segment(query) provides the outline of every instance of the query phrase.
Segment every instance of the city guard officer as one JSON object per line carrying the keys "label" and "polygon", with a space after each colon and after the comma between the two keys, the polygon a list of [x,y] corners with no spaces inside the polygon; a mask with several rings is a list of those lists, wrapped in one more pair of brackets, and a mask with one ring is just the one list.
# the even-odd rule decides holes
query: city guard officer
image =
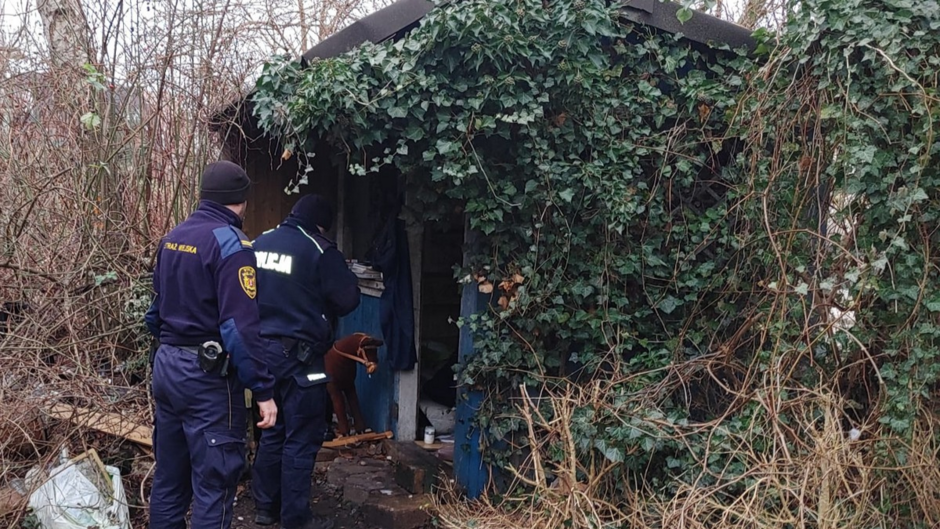
{"label": "city guard officer", "polygon": [[298,201],[287,218],[278,227],[263,234],[254,241],[260,287],[258,296],[261,315],[261,334],[265,340],[268,364],[276,379],[274,398],[281,411],[274,427],[263,432],[252,472],[252,488],[257,510],[255,522],[269,526],[280,519],[283,529],[330,529],[333,525],[331,520],[313,516],[309,504],[314,463],[325,434],[327,398],[324,358],[333,341],[332,319],[349,313],[359,305],[358,278],[349,270],[344,257],[333,242],[324,236],[332,225],[333,209],[326,199],[318,195],[307,195]]}
{"label": "city guard officer", "polygon": [[150,332],[159,339],[160,346],[154,353],[152,389],[155,405],[153,441],[156,463],[150,503],[150,528],[155,529],[186,529],[185,516],[192,503],[191,528],[228,528],[231,523],[237,482],[245,461],[246,410],[244,404],[244,387],[250,388],[259,404],[262,420],[257,427],[268,428],[275,424],[278,411],[273,399],[274,380],[264,362],[259,332],[255,259],[249,239],[240,231],[250,182],[244,170],[232,162],[222,161],[209,164],[202,175],[199,209],[162,239],[152,280],[156,296],[146,318]]}

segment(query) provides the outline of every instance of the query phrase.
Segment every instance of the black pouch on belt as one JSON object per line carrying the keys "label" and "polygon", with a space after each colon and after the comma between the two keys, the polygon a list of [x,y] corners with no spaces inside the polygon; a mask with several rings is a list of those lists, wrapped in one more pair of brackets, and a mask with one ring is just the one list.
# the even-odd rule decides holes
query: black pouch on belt
{"label": "black pouch on belt", "polygon": [[157,350],[159,349],[160,344],[158,339],[154,338],[151,341],[149,348],[148,361],[151,368],[153,368],[155,360]]}
{"label": "black pouch on belt", "polygon": [[296,345],[296,357],[298,361],[305,365],[310,365],[314,359],[314,351],[310,343],[305,341],[298,341]]}
{"label": "black pouch on belt", "polygon": [[219,373],[225,376],[225,373],[221,373],[223,365],[227,364],[226,359],[227,356],[218,343],[209,341],[203,344],[198,347],[198,363],[201,370],[208,374]]}

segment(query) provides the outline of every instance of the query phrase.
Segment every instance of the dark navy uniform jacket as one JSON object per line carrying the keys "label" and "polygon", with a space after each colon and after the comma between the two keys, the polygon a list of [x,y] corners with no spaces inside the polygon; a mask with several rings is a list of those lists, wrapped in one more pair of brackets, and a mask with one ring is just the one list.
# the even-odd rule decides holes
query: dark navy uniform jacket
{"label": "dark navy uniform jacket", "polygon": [[251,390],[257,401],[272,399],[274,380],[264,362],[259,330],[258,292],[254,254],[251,243],[241,230],[241,219],[226,207],[210,201],[201,201],[197,210],[188,218],[165,236],[158,251],[153,280],[156,296],[146,319],[149,330],[164,344],[176,346],[197,346],[209,340],[219,341],[230,356],[242,383]]}
{"label": "dark navy uniform jacket", "polygon": [[295,218],[289,217],[282,224],[258,237],[253,244],[257,260],[259,282],[263,285],[259,293],[262,335],[269,337],[284,337],[309,342],[317,353],[325,353],[333,343],[331,320],[352,312],[359,304],[358,278],[349,269],[342,254],[331,241],[317,232],[303,227]]}

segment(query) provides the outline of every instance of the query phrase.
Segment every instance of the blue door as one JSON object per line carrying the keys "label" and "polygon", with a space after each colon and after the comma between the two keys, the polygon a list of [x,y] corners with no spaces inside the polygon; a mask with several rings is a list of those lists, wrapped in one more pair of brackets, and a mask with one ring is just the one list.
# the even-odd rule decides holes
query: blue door
{"label": "blue door", "polygon": [[[379,369],[371,376],[366,373],[363,365],[359,364],[356,380],[356,388],[363,414],[369,428],[376,432],[394,431],[393,409],[395,376],[388,365],[386,346],[382,346],[378,351]],[[377,338],[383,339],[380,323],[379,298],[363,292],[359,306],[355,311],[339,320],[336,339],[358,332],[365,333]]]}

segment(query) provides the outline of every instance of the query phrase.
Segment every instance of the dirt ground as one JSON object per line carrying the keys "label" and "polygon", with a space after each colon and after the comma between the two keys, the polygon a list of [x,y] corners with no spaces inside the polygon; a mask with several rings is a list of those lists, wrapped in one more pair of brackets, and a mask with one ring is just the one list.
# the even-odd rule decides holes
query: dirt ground
{"label": "dirt ground", "polygon": [[[334,518],[335,522],[335,529],[373,529],[363,522],[356,506],[345,504],[342,500],[343,491],[335,489],[325,482],[325,473],[319,469],[315,474],[313,480],[311,507],[317,515]],[[255,510],[250,491],[250,481],[245,481],[240,485],[236,499],[235,514],[232,525],[232,529],[270,529],[277,526],[260,526],[254,523]]]}

